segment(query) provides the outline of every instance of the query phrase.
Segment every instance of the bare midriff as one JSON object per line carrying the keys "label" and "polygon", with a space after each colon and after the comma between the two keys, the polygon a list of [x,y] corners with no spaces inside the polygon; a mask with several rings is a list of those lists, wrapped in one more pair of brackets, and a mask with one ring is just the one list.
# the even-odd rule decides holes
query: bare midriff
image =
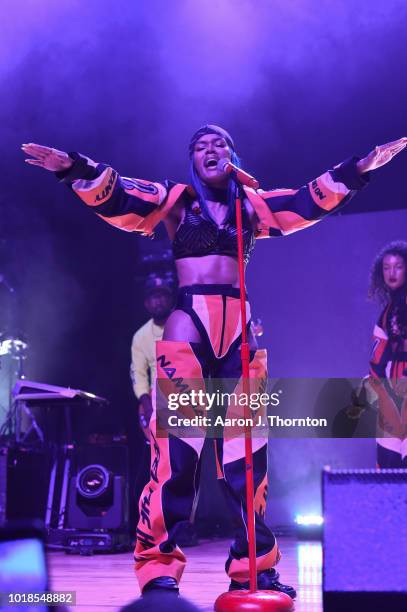
{"label": "bare midriff", "polygon": [[[179,287],[195,285],[231,285],[237,289],[239,285],[238,261],[232,256],[213,254],[200,257],[188,257],[176,260]],[[198,342],[202,340],[200,334],[190,316],[181,310],[175,309],[170,315],[165,326],[163,340],[174,341]],[[178,226],[182,222],[184,213],[183,203],[179,202],[164,221],[169,238],[173,240]],[[219,204],[208,202],[211,213],[217,222],[221,224],[226,212]],[[249,338],[250,348],[254,350],[257,346],[253,333],[250,331]],[[250,211],[254,226],[256,221],[253,212]]]}
{"label": "bare midriff", "polygon": [[218,255],[208,255],[200,257],[190,257],[177,260],[176,265],[179,282],[180,287],[198,284],[227,284],[237,288],[239,287],[239,283],[238,264],[236,259],[232,257],[224,255]]}
{"label": "bare midriff", "polygon": [[[239,276],[237,259],[228,255],[220,255],[214,254],[200,257],[189,257],[176,260],[176,266],[178,277],[179,287],[188,286],[196,284],[226,284],[238,288],[239,286]],[[181,200],[173,209],[164,222],[169,237],[172,242],[178,225],[182,222],[184,211],[184,206]],[[220,224],[225,216],[225,207],[217,203],[211,202],[207,202],[208,207],[216,221]],[[253,227],[256,228],[256,221],[255,214],[249,203],[245,199],[245,205],[250,217]]]}

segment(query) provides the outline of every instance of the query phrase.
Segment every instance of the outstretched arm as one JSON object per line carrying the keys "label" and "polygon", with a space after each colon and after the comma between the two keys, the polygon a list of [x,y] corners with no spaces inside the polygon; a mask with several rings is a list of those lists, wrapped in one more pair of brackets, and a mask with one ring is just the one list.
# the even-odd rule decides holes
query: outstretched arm
{"label": "outstretched arm", "polygon": [[31,143],[22,145],[23,152],[31,156],[24,161],[28,163],[56,173],[57,177],[68,185],[79,198],[99,216],[110,224],[127,231],[144,231],[146,219],[154,214],[166,198],[171,187],[169,183],[164,184],[150,182],[138,179],[121,177],[114,169],[105,164],[96,163],[91,159],[77,153],[69,153],[41,145]]}
{"label": "outstretched arm", "polygon": [[25,162],[31,165],[40,166],[47,170],[55,172],[61,172],[69,170],[74,165],[74,160],[65,152],[52,148],[32,143],[27,144],[23,144],[22,147],[23,152],[33,157],[25,159]]}
{"label": "outstretched arm", "polygon": [[382,145],[377,146],[365,157],[357,162],[358,172],[363,173],[374,170],[388,163],[400,152],[407,146],[407,137],[403,137],[399,139]]}
{"label": "outstretched arm", "polygon": [[367,172],[374,170],[386,164],[407,145],[407,137],[399,140],[378,146],[363,159],[352,158],[328,171],[299,189],[278,189],[270,191],[259,190],[256,194],[247,189],[247,194],[252,202],[259,218],[258,237],[279,236],[286,235],[313,225],[329,214],[348,202],[358,190],[364,187],[368,181]]}

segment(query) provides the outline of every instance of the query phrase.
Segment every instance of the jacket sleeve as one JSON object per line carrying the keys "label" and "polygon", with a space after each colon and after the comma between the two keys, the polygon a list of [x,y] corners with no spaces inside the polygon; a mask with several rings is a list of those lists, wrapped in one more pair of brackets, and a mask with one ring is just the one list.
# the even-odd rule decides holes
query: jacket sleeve
{"label": "jacket sleeve", "polygon": [[299,189],[277,189],[270,191],[259,190],[257,193],[260,197],[253,202],[259,221],[257,237],[261,238],[266,237],[283,236],[310,227],[332,212],[337,210],[348,202],[356,192],[365,186],[369,180],[368,172],[362,175],[358,172],[356,165],[359,158],[353,157],[338,165],[310,182]]}
{"label": "jacket sleeve", "polygon": [[171,187],[170,182],[158,183],[132,178],[121,177],[113,168],[105,164],[98,163],[78,153],[69,152],[70,157],[75,160],[69,171],[57,172],[56,176],[63,182],[90,208],[100,217],[108,223],[125,231],[143,231],[145,220],[160,207],[165,200]]}
{"label": "jacket sleeve", "polygon": [[383,381],[386,377],[386,368],[387,364],[391,358],[391,348],[389,344],[388,336],[385,330],[385,323],[389,307],[387,306],[381,315],[373,331],[373,344],[370,362],[370,375],[379,382],[381,380]]}
{"label": "jacket sleeve", "polygon": [[399,409],[397,406],[398,402],[397,396],[398,394],[389,379],[387,368],[388,363],[392,360],[392,348],[386,331],[386,321],[390,305],[388,305],[382,314],[374,330],[374,340],[372,353],[370,363],[370,370],[369,385],[374,394],[377,396],[378,415],[377,424],[377,437],[394,438],[394,449],[400,451],[401,440],[405,437],[405,426],[402,421]]}

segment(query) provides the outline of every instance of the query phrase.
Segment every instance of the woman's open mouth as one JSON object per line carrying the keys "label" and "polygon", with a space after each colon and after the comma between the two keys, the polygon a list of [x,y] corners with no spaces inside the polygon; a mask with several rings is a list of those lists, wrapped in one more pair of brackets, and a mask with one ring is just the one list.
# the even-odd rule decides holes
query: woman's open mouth
{"label": "woman's open mouth", "polygon": [[217,167],[218,160],[215,158],[209,158],[211,159],[207,159],[204,164],[204,167],[208,169],[216,169]]}

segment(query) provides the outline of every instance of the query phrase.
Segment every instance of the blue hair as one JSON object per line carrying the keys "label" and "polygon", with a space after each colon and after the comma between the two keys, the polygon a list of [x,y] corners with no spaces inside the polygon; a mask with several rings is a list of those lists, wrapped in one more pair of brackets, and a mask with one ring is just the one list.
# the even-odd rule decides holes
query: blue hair
{"label": "blue hair", "polygon": [[[204,216],[214,221],[213,217],[210,213],[206,203],[202,187],[202,184],[194,165],[192,158],[191,157],[190,166],[191,183],[197,195],[200,206]],[[227,190],[227,196],[228,212],[225,219],[225,222],[229,222],[235,220],[235,202],[237,194],[237,184],[231,179],[229,179]],[[241,168],[241,163],[240,159],[232,149],[231,154],[231,162],[238,167]]]}

